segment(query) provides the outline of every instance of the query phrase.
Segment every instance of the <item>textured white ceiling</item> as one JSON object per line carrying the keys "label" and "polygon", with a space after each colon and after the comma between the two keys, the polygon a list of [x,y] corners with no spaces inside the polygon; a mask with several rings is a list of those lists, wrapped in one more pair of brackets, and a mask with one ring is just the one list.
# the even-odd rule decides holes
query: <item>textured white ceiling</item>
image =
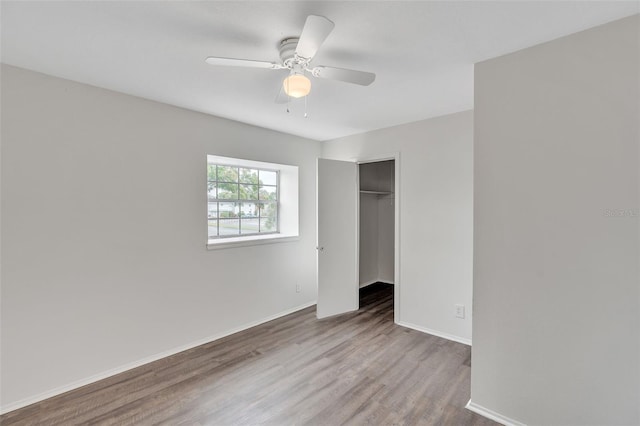
{"label": "textured white ceiling", "polygon": [[[85,83],[317,140],[325,140],[473,108],[473,63],[491,58],[639,12],[639,1],[506,1],[372,2],[368,1],[280,2],[271,1],[195,2],[170,1],[114,2],[75,1],[61,2],[1,2],[1,62]],[[375,72],[378,78],[370,87],[362,87],[339,82],[315,79],[308,100],[309,119],[302,118],[303,102],[294,103],[291,115],[285,112],[286,106],[273,103],[286,71],[213,67],[203,62],[207,55],[278,61],[278,42],[285,37],[299,35],[308,14],[324,15],[335,22],[335,29],[320,50],[313,63]]]}

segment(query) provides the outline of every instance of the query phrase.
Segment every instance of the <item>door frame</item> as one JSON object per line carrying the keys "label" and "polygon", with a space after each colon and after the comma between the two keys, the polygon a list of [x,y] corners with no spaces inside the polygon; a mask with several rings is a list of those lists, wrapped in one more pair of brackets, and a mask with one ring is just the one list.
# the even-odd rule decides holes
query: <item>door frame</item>
{"label": "door frame", "polygon": [[[359,260],[360,252],[360,192],[359,194],[360,186],[360,164],[372,163],[393,160],[394,162],[394,321],[397,325],[401,320],[401,306],[400,299],[401,283],[400,264],[401,260],[400,251],[400,211],[401,213],[400,204],[400,152],[394,152],[384,155],[380,155],[362,156],[351,159],[358,165],[357,176],[358,193],[357,206],[357,220],[356,245],[358,257],[358,270],[356,286],[357,291],[359,291],[359,270],[360,264]],[[358,300],[358,310],[359,308],[359,298]]]}

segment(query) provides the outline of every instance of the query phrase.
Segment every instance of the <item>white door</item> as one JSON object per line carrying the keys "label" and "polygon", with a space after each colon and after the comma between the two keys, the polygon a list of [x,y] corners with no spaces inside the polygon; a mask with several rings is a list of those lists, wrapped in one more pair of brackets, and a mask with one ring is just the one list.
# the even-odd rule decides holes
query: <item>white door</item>
{"label": "white door", "polygon": [[318,224],[317,228],[318,276],[318,290],[317,317],[322,318],[355,310],[359,308],[357,239],[358,235],[357,206],[358,195],[357,178],[357,164],[352,162],[318,159],[317,170],[317,200]]}

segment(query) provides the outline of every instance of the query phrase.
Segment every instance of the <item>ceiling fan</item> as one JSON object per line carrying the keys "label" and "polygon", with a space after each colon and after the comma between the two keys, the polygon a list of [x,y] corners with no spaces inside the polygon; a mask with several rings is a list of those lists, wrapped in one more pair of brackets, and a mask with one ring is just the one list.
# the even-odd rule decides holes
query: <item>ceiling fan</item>
{"label": "ceiling fan", "polygon": [[341,81],[366,86],[370,85],[375,79],[375,73],[318,65],[313,67],[311,63],[318,50],[333,29],[335,24],[324,16],[308,15],[300,37],[283,39],[280,43],[280,63],[263,61],[218,57],[207,57],[205,61],[210,65],[223,66],[230,66],[271,69],[277,70],[284,69],[290,70],[289,75],[284,79],[280,93],[275,102],[286,102],[288,98],[280,96],[283,89],[287,96],[295,98],[303,97],[309,94],[311,87],[311,82],[305,74],[307,73],[314,77]]}

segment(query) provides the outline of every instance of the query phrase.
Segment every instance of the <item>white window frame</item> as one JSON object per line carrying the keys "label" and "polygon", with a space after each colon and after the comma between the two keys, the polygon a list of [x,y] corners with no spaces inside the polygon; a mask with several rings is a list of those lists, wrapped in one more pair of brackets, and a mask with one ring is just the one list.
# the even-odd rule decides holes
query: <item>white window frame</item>
{"label": "white window frame", "polygon": [[[299,233],[298,204],[298,167],[296,166],[212,155],[207,155],[207,165],[214,164],[236,167],[272,171],[277,171],[277,231],[269,233],[256,233],[233,236],[220,236],[208,239],[208,194],[205,187],[207,239],[207,249],[216,249],[250,245],[267,244],[279,242],[294,241],[298,239]],[[252,202],[249,200],[221,200],[222,202]],[[205,167],[206,183],[208,186],[208,167]]]}

